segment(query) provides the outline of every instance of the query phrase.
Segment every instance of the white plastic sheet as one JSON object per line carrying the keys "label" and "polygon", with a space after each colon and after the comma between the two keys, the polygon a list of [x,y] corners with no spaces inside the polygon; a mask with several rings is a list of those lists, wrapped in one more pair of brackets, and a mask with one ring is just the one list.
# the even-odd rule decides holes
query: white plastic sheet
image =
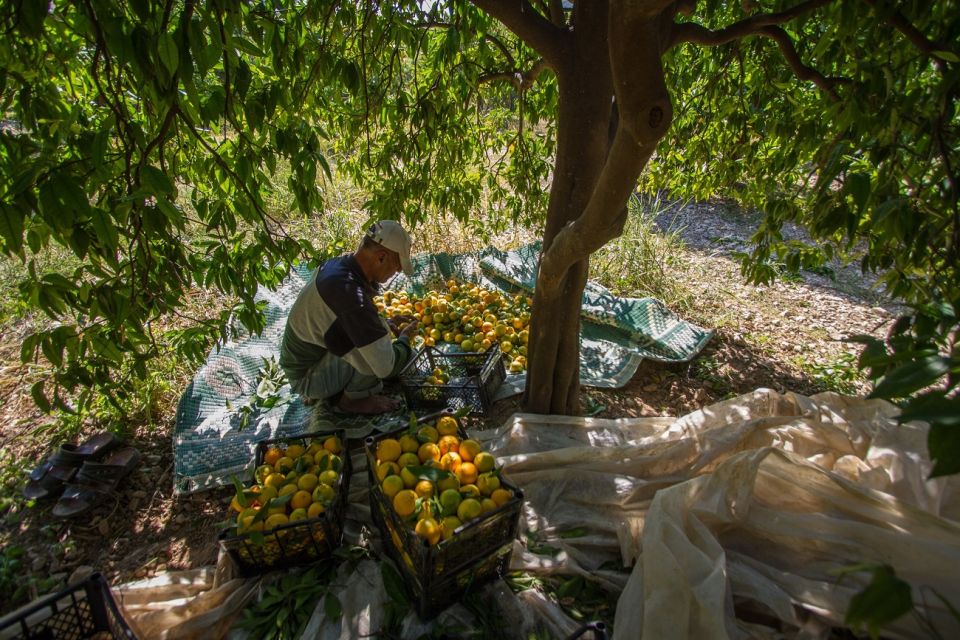
{"label": "white plastic sheet", "polygon": [[[594,419],[516,414],[497,430],[481,436],[503,465],[505,474],[524,491],[523,536],[516,544],[511,567],[534,573],[582,574],[620,593],[614,626],[616,638],[825,638],[842,622],[851,597],[866,584],[866,573],[839,577],[836,570],[861,562],[889,564],[913,587],[919,615],[906,616],[883,631],[889,637],[925,637],[924,619],[944,637],[960,637],[960,625],[932,593],[960,606],[960,582],[953,576],[960,563],[958,479],[926,480],[930,468],[924,425],[897,426],[890,403],[825,394],[809,397],[759,390],[678,418]],[[149,623],[152,637],[215,637],[256,590],[257,581],[229,580],[226,572],[215,587],[211,571],[191,574],[191,581],[167,576],[168,584],[130,585],[118,589],[129,616],[141,627]],[[339,578],[345,620],[326,621],[319,606],[304,637],[346,638],[373,632],[381,622],[377,612],[387,597],[375,562],[365,562],[352,574]],[[577,627],[555,604],[535,593],[514,594],[497,582],[484,592],[495,596],[512,622],[503,626],[505,636],[522,637],[537,625],[562,638]],[[362,542],[370,522],[362,468],[354,475],[349,513],[351,541]],[[525,534],[562,551],[554,555],[539,555],[524,547]],[[426,629],[412,613],[405,623],[404,637],[415,637]],[[445,613],[462,622],[470,616],[461,606]],[[628,573],[609,570],[610,560],[633,569]]]}

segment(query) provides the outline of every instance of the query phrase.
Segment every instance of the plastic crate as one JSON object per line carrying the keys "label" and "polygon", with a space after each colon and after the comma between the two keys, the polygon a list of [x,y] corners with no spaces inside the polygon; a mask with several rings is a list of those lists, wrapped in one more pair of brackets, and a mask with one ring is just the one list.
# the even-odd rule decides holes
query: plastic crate
{"label": "plastic crate", "polygon": [[[411,593],[419,616],[424,619],[430,618],[461,598],[467,590],[503,574],[509,565],[514,540],[517,536],[523,493],[501,476],[501,485],[514,493],[513,497],[499,508],[460,526],[452,538],[431,546],[409,529],[395,512],[375,477],[377,443],[384,438],[392,437],[397,438],[408,430],[402,429],[365,439],[372,520],[382,534],[384,547],[399,568]],[[428,422],[437,415],[420,419],[419,424]]]}
{"label": "plastic crate", "polygon": [[84,580],[72,585],[57,593],[39,599],[0,619],[0,638],[13,639],[54,638],[67,640],[93,638],[136,639],[135,635],[123,619],[111,594],[108,584],[101,574],[95,573]]}
{"label": "plastic crate", "polygon": [[[494,395],[507,375],[499,345],[495,345],[485,353],[445,352],[432,346],[426,346],[416,353],[400,373],[400,382],[407,406],[416,409],[429,409],[450,408],[455,411],[468,406],[473,414],[484,414],[489,408]],[[429,384],[425,381],[437,367],[449,373],[450,380],[444,385]]]}
{"label": "plastic crate", "polygon": [[258,443],[255,460],[257,468],[262,464],[265,452],[272,445],[300,444],[306,448],[312,440],[337,435],[345,446],[341,456],[343,466],[335,488],[336,496],[331,504],[320,516],[288,523],[266,532],[250,532],[232,535],[226,531],[220,534],[219,540],[221,547],[233,557],[244,575],[251,575],[328,559],[341,544],[343,534],[346,508],[349,500],[349,485],[352,468],[351,456],[347,454],[345,433],[343,429],[332,432],[308,434],[303,436],[265,440]]}

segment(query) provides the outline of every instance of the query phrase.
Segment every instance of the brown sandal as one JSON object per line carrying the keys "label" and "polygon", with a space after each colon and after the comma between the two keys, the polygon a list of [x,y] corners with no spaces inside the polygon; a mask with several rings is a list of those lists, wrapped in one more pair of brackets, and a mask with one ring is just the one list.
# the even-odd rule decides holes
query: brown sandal
{"label": "brown sandal", "polygon": [[65,484],[70,482],[75,476],[78,470],[85,462],[96,459],[121,444],[122,440],[110,432],[102,432],[93,436],[80,445],[68,444],[61,445],[58,451],[52,455],[42,464],[30,472],[28,482],[23,491],[24,496],[31,500],[43,500],[56,498],[63,492]]}
{"label": "brown sandal", "polygon": [[114,451],[101,462],[88,461],[83,464],[72,483],[66,486],[63,494],[53,508],[53,516],[60,518],[70,518],[85,514],[109,497],[116,496],[116,490],[121,480],[127,476],[139,463],[140,454],[134,447],[123,447]]}

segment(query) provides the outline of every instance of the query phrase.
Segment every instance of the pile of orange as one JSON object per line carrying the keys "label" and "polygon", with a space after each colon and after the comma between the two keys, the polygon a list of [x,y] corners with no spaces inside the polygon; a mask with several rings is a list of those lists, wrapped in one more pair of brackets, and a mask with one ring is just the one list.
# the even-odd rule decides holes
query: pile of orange
{"label": "pile of orange", "polygon": [[532,298],[519,294],[511,296],[496,290],[489,290],[477,285],[450,279],[445,284],[445,290],[431,290],[419,298],[405,292],[386,291],[382,296],[375,297],[374,301],[381,314],[388,318],[400,316],[412,317],[420,321],[415,346],[447,343],[456,345],[464,352],[483,353],[498,343],[502,352],[509,360],[509,370],[515,374],[527,369],[527,348]]}
{"label": "pile of orange", "polygon": [[336,497],[343,464],[341,456],[343,448],[340,438],[334,435],[315,439],[305,444],[289,444],[285,446],[272,446],[265,451],[262,462],[255,470],[253,485],[245,489],[239,486],[230,506],[238,512],[236,523],[237,533],[256,532],[267,532],[287,523],[319,517],[332,503]]}
{"label": "pile of orange", "polygon": [[453,537],[458,527],[501,507],[513,497],[512,491],[502,485],[494,457],[482,449],[477,440],[460,438],[457,418],[445,414],[433,424],[417,425],[399,437],[383,438],[377,444],[375,453],[376,463],[375,474],[383,492],[396,514],[413,529],[416,534],[433,545]]}

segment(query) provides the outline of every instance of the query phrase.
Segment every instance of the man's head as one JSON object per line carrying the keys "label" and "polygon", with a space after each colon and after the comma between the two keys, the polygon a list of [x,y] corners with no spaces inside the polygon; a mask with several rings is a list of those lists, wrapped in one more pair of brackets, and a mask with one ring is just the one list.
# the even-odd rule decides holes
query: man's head
{"label": "man's head", "polygon": [[373,224],[367,231],[362,242],[361,249],[371,251],[376,254],[379,270],[377,281],[384,282],[400,270],[409,275],[414,274],[410,258],[411,238],[398,222],[390,220],[383,220]]}

